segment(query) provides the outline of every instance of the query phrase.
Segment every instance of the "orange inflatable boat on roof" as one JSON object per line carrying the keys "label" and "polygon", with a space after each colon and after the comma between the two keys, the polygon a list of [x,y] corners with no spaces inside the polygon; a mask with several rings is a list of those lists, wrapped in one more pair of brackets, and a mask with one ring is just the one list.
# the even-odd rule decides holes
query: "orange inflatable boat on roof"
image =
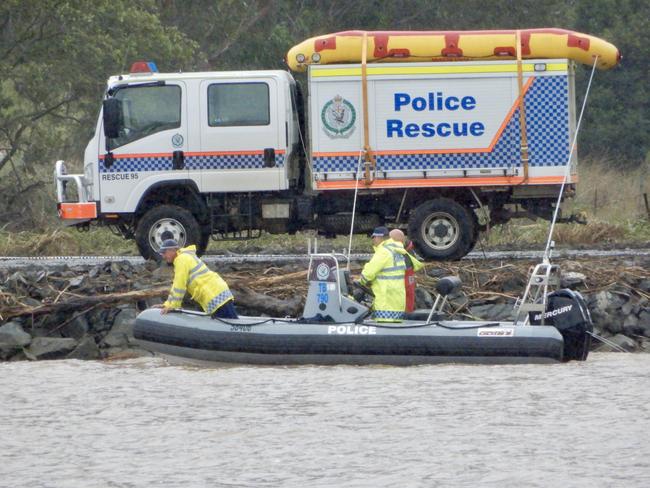
{"label": "orange inflatable boat on roof", "polygon": [[568,58],[591,66],[597,56],[597,69],[611,69],[622,59],[618,49],[610,43],[597,37],[562,29],[544,28],[540,29],[475,31],[346,31],[311,38],[291,48],[287,55],[287,63],[293,71],[305,71],[310,64],[362,63],[363,44],[365,39],[367,62],[423,62],[428,61],[517,59],[517,39],[520,39],[520,58],[526,59]]}

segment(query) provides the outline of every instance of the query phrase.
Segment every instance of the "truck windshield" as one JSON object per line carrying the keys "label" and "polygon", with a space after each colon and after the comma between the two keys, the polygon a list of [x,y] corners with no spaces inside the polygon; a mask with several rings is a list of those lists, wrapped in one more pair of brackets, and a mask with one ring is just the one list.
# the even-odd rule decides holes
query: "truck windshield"
{"label": "truck windshield", "polygon": [[107,143],[107,150],[113,150],[134,141],[158,132],[181,127],[181,87],[174,85],[165,85],[163,86],[136,86],[122,88],[115,94],[115,98],[121,101],[123,117],[123,125],[117,138],[108,138]]}

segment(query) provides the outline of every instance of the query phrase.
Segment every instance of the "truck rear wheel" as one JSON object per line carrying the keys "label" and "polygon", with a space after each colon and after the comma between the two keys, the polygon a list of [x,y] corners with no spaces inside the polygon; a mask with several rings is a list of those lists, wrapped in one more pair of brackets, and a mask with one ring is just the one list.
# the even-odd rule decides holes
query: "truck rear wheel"
{"label": "truck rear wheel", "polygon": [[417,207],[409,219],[408,233],[421,255],[427,259],[440,260],[458,260],[467,254],[471,249],[476,241],[478,234],[476,227],[476,218],[472,216],[472,210],[448,198],[437,198],[426,202]]}
{"label": "truck rear wheel", "polygon": [[139,221],[136,228],[135,238],[138,249],[143,258],[147,259],[160,260],[158,252],[163,240],[171,234],[181,247],[195,244],[199,253],[204,251],[200,247],[206,243],[202,237],[197,220],[188,210],[174,205],[161,205],[148,210]]}

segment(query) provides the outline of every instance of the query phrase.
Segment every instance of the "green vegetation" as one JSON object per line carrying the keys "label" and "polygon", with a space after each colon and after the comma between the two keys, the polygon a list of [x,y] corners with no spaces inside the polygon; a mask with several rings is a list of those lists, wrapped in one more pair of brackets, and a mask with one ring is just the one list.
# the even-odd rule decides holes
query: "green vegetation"
{"label": "green vegetation", "polygon": [[[135,243],[114,235],[104,228],[95,228],[90,231],[81,233],[73,229],[61,229],[43,233],[26,231],[16,232],[0,231],[0,256],[111,255],[138,255]],[[557,226],[554,240],[558,246],[568,245],[572,246],[579,245],[599,246],[617,243],[636,245],[650,243],[650,221],[626,221],[619,224],[595,222],[586,225],[572,224],[561,224]],[[548,232],[548,222],[517,221],[492,228],[489,234],[484,234],[476,250],[528,248],[543,250]],[[308,239],[316,237],[315,233],[299,233],[295,235],[279,235],[263,234],[261,238],[240,242],[211,242],[207,253],[230,254],[255,254],[260,253],[271,254],[306,253],[308,249]],[[334,239],[318,238],[318,250],[324,252],[347,252],[348,236],[340,236]],[[371,253],[371,242],[366,236],[353,236],[352,253]]]}
{"label": "green vegetation", "polygon": [[[624,224],[625,219],[634,222],[646,212],[640,205],[639,182],[647,181],[648,166],[643,173],[638,167],[649,160],[650,136],[647,60],[650,56],[648,28],[650,2],[642,0],[564,0],[505,2],[421,0],[394,2],[340,0],[308,2],[297,0],[192,0],[6,0],[0,3],[0,216],[2,254],[8,242],[20,249],[36,248],[41,236],[57,236],[48,243],[41,243],[43,251],[51,245],[77,252],[101,253],[103,249],[134,250],[134,246],[104,231],[78,235],[66,230],[53,231],[58,225],[54,212],[52,172],[54,161],[65,158],[71,171],[79,172],[83,149],[95,127],[98,108],[108,76],[127,71],[133,60],[155,60],[162,71],[186,70],[283,69],[285,52],[294,44],[312,36],[348,29],[385,30],[457,30],[540,27],[548,26],[578,30],[602,37],[617,45],[624,57],[620,68],[597,73],[580,140],[581,176],[585,188],[572,205],[620,231],[621,238],[644,238],[645,224]],[[602,185],[590,180],[591,160],[601,160],[598,174],[608,167],[615,185]],[[578,68],[578,104],[584,91],[588,69]],[[617,178],[621,174],[633,174],[631,186],[622,191]],[[489,242],[497,240],[515,225],[496,231]],[[36,233],[10,235],[9,232],[39,229]],[[258,245],[253,241],[232,248],[247,249]]]}

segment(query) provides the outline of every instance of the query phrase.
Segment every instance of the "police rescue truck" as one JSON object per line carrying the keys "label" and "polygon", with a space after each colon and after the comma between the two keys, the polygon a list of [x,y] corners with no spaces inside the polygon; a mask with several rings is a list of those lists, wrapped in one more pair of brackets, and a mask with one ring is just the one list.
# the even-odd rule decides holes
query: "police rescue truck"
{"label": "police rescue truck", "polygon": [[154,258],[167,230],[183,245],[195,243],[202,252],[210,239],[252,238],[263,232],[288,233],[311,228],[327,235],[346,234],[350,230],[354,196],[357,191],[354,232],[364,233],[381,224],[406,229],[421,256],[431,259],[459,259],[470,251],[487,223],[502,223],[519,214],[550,218],[568,164],[572,164],[568,185],[569,193],[575,181],[576,157],[569,157],[575,125],[573,60],[561,59],[309,65],[306,94],[287,71],[158,73],[153,63],[137,62],[129,74],[110,77],[95,131],[83,154],[83,174],[68,174],[64,161],[55,163],[59,217],[68,224],[83,227],[96,223],[108,225],[128,239],[134,239],[143,257]]}

